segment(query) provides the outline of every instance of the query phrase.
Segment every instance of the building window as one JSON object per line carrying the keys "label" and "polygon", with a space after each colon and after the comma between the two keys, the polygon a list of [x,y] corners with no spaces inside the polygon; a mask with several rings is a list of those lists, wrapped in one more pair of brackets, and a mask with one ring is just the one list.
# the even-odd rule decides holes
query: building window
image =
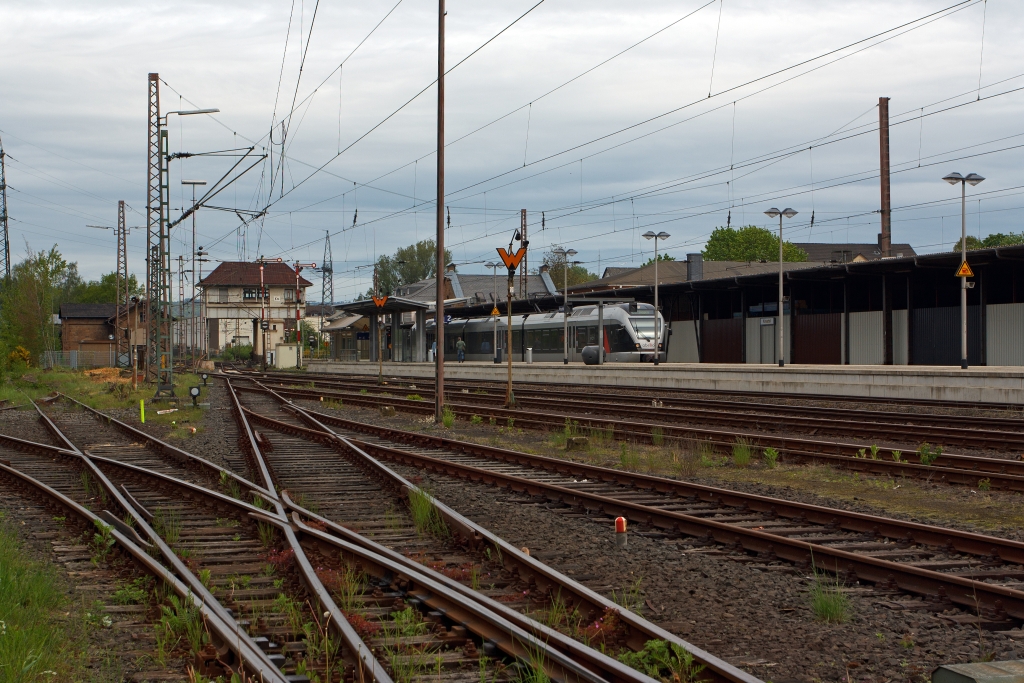
{"label": "building window", "polygon": [[284,291],[284,302],[290,302],[294,301],[295,290],[286,288]]}
{"label": "building window", "polygon": [[217,299],[219,303],[225,303],[229,302],[229,291],[228,287],[218,287],[218,297]]}
{"label": "building window", "polygon": [[[258,300],[260,297],[260,287],[245,287],[243,290],[243,299],[248,300]],[[267,297],[267,290],[265,287],[263,290],[263,298],[266,299]]]}

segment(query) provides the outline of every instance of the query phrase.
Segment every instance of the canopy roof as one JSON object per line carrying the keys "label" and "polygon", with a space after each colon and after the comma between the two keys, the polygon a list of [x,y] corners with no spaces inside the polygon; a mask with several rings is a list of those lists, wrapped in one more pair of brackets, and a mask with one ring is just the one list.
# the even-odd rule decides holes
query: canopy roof
{"label": "canopy roof", "polygon": [[367,316],[378,315],[382,313],[398,313],[428,310],[429,306],[426,302],[417,301],[400,297],[389,296],[381,308],[371,299],[366,299],[345,304],[335,305],[335,309],[349,313]]}

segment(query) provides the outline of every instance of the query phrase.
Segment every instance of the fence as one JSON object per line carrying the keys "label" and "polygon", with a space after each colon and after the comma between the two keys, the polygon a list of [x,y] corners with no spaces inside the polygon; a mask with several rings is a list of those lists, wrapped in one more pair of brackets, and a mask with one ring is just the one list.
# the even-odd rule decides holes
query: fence
{"label": "fence", "polygon": [[130,356],[126,352],[118,358],[115,349],[108,351],[47,351],[40,356],[39,365],[47,369],[58,367],[74,369],[84,368],[111,367],[127,367],[130,363]]}

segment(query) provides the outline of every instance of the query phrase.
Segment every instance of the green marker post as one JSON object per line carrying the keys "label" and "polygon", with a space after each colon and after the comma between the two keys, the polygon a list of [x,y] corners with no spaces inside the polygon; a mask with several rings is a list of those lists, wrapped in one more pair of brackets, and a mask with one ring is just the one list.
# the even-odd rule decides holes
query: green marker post
{"label": "green marker post", "polygon": [[143,425],[145,422],[145,413],[144,400],[140,398],[140,420]]}

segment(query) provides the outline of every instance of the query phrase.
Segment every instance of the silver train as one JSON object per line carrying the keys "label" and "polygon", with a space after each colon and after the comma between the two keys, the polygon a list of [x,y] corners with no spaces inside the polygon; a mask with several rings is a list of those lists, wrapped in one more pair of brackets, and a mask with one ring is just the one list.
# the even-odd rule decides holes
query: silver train
{"label": "silver train", "polygon": [[[603,307],[603,344],[606,362],[652,362],[654,358],[655,321],[657,321],[661,361],[665,361],[667,344],[664,321],[660,312],[656,316],[653,305],[643,303],[609,304]],[[563,336],[564,324],[563,312],[535,313],[512,316],[512,355],[514,361],[526,361],[526,348],[532,348],[532,359],[538,362],[561,362],[564,356]],[[506,352],[508,317],[494,317],[453,320],[445,325],[445,359],[450,362],[456,358],[455,342],[461,337],[467,343],[466,360],[491,362],[495,357],[495,336],[503,358]],[[571,310],[568,321],[568,357],[571,362],[584,361],[583,352],[586,347],[599,347],[599,318],[597,305],[581,305]],[[432,347],[435,337],[433,320],[428,320],[426,329],[428,349]]]}

